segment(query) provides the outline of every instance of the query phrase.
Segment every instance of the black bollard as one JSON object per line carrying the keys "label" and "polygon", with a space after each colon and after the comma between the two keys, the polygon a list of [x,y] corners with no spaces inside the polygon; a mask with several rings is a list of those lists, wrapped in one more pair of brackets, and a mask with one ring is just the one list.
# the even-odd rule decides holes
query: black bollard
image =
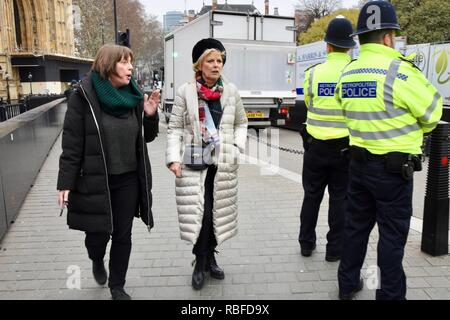
{"label": "black bollard", "polygon": [[6,117],[6,110],[5,106],[0,106],[0,122],[6,121],[7,120]]}
{"label": "black bollard", "polygon": [[448,255],[449,210],[449,145],[450,123],[441,121],[431,135],[431,148],[428,168],[426,189],[423,222],[421,250],[433,256]]}

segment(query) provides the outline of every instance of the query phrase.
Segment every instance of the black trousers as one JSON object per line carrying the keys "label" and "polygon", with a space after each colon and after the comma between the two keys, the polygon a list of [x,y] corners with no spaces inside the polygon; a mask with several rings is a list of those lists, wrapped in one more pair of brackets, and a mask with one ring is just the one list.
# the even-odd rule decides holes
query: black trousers
{"label": "black trousers", "polygon": [[328,253],[334,256],[339,256],[341,252],[341,240],[344,223],[344,211],[348,179],[348,160],[341,155],[341,150],[348,147],[348,138],[329,140],[325,141],[314,139],[310,136],[307,143],[306,141],[303,168],[302,179],[304,191],[304,198],[300,216],[300,223],[299,242],[302,248],[310,249],[316,244],[316,234],[315,230],[317,223],[320,206],[323,199],[325,189],[328,185],[329,199],[328,223],[330,228],[327,234],[327,245],[326,249]]}
{"label": "black trousers", "polygon": [[100,261],[104,259],[106,248],[111,237],[112,239],[109,263],[109,277],[108,286],[111,288],[124,286],[131,250],[132,243],[131,238],[132,232],[132,225],[135,213],[138,209],[138,204],[139,186],[138,177],[136,172],[131,172],[118,175],[109,175],[109,182],[113,219],[113,231],[112,235],[100,233],[86,233],[85,244],[88,251],[89,258],[94,261]]}
{"label": "black trousers", "polygon": [[193,249],[193,253],[197,256],[206,256],[210,253],[216,249],[217,243],[214,233],[213,220],[213,204],[214,200],[213,196],[214,188],[214,179],[217,172],[217,167],[211,165],[207,170],[207,175],[205,181],[204,206],[204,212],[201,231],[198,239]]}
{"label": "black trousers", "polygon": [[361,269],[365,259],[370,234],[376,222],[378,226],[379,238],[377,248],[377,262],[381,277],[371,281],[373,274],[368,282],[378,284],[376,295],[376,300],[405,300],[407,290],[405,273],[402,264],[403,257],[409,231],[412,211],[413,180],[407,181],[402,178],[401,174],[386,172],[384,162],[371,160],[364,163],[352,159],[350,166],[350,177],[344,236],[343,249],[338,272],[339,288],[341,292],[348,293],[355,289],[359,282]]}

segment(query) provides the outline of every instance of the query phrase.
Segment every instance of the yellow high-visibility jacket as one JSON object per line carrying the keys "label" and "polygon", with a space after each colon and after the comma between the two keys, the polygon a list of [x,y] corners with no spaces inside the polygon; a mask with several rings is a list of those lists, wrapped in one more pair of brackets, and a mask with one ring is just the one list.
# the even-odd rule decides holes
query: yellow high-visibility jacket
{"label": "yellow high-visibility jacket", "polygon": [[335,89],[335,96],[342,108],[350,135],[350,145],[364,148],[374,154],[385,154],[391,152],[401,152],[411,154],[420,154],[423,140],[423,134],[430,132],[435,128],[442,115],[443,101],[436,88],[430,83],[416,66],[392,48],[379,44],[370,43],[362,45],[359,58],[346,66]]}
{"label": "yellow high-visibility jacket", "polygon": [[329,53],[325,62],[313,66],[305,71],[304,92],[305,102],[308,108],[307,119],[307,130],[310,135],[319,140],[327,140],[347,137],[349,134],[343,115],[342,108],[334,97],[335,87],[341,75],[344,68],[351,60],[350,56],[345,53]]}

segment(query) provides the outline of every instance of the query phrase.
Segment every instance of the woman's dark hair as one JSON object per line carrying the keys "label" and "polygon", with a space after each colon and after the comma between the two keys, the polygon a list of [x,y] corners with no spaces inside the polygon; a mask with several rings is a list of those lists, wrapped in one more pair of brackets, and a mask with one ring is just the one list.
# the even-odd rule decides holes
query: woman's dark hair
{"label": "woman's dark hair", "polygon": [[98,51],[96,55],[95,60],[92,66],[91,71],[98,72],[103,79],[108,79],[112,74],[116,74],[116,64],[124,59],[128,60],[130,57],[133,62],[134,56],[132,50],[127,47],[111,44],[104,44]]}

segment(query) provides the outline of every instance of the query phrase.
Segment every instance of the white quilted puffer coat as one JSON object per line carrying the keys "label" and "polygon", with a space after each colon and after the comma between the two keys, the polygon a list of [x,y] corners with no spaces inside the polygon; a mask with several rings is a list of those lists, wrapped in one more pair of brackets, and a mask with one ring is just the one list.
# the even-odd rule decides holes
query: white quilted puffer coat
{"label": "white quilted puffer coat", "polygon": [[[200,146],[202,141],[200,130],[198,96],[195,82],[191,81],[181,86],[178,90],[174,103],[168,127],[167,140],[166,162],[167,166],[174,162],[182,163],[182,178],[176,178],[176,198],[181,238],[194,244],[196,243],[201,230],[204,210],[204,186],[207,170],[201,171],[190,170],[183,165],[183,157],[185,146],[193,143]],[[235,86],[223,80],[224,88],[221,99],[223,114],[219,128],[220,146],[219,154],[213,158],[218,167],[214,182],[214,189],[213,218],[214,232],[218,245],[237,234],[237,219],[238,165],[239,155],[245,148],[248,122],[240,96]]]}

